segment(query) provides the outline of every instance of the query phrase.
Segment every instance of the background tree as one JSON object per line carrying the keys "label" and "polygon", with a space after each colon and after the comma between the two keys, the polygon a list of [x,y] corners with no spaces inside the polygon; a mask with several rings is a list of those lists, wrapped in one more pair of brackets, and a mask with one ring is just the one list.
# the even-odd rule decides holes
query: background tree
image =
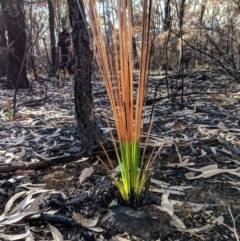
{"label": "background tree", "polygon": [[170,29],[171,21],[171,0],[165,0],[164,3],[164,12],[163,27],[164,31],[166,31]]}
{"label": "background tree", "polygon": [[69,8],[69,12],[70,22],[72,30],[72,34],[74,53],[75,62],[74,71],[74,82],[75,87],[74,91],[75,99],[75,113],[81,141],[84,148],[88,149],[98,144],[99,144],[99,139],[103,141],[104,137],[97,125],[95,117],[91,91],[91,69],[92,53],[90,49],[90,45],[86,22],[86,17],[84,11],[82,0],[78,1],[72,0],[68,0]]}
{"label": "background tree", "polygon": [[48,0],[49,18],[49,22],[50,36],[51,54],[51,64],[50,71],[49,71],[51,75],[55,75],[56,74],[57,64],[57,58],[56,47],[55,30],[55,26],[54,21],[55,23],[55,17],[53,4],[52,0]]}
{"label": "background tree", "polygon": [[60,66],[62,70],[68,69],[68,73],[72,73],[72,65],[71,61],[72,55],[72,43],[71,36],[67,28],[65,28],[59,33],[58,40],[59,38],[58,45],[59,49],[60,47],[61,57],[61,62]]}
{"label": "background tree", "polygon": [[3,11],[8,35],[8,47],[9,53],[8,57],[9,63],[8,74],[8,78],[12,83],[15,88],[18,80],[18,88],[25,88],[29,87],[29,82],[27,78],[26,63],[25,49],[26,43],[26,26],[25,21],[24,4],[24,0],[13,1],[15,0],[0,0],[2,11]]}
{"label": "background tree", "polygon": [[0,77],[2,77],[6,76],[8,71],[7,72],[8,66],[8,55],[7,44],[6,31],[6,27],[4,23],[4,19],[3,15],[0,15]]}

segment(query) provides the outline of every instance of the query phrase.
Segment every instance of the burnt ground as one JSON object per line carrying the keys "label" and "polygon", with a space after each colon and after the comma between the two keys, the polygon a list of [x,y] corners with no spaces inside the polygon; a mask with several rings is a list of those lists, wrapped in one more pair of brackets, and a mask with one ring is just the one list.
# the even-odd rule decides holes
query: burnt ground
{"label": "burnt ground", "polygon": [[[184,76],[184,105],[181,109],[181,82],[174,73],[168,77],[170,98],[167,98],[165,75],[149,75],[149,95],[144,122],[146,126],[149,122],[155,88],[158,87],[154,106],[154,123],[148,148],[156,147],[156,156],[152,174],[141,200],[141,204],[137,210],[132,210],[119,202],[117,191],[107,174],[103,165],[98,161],[99,157],[107,163],[105,155],[99,147],[84,151],[79,140],[74,115],[73,87],[71,81],[66,80],[63,87],[54,79],[43,78],[41,83],[31,82],[31,90],[19,90],[17,102],[17,114],[14,121],[8,121],[5,100],[6,95],[12,104],[14,90],[0,89],[0,234],[0,240],[162,240],[212,240],[239,240],[240,228],[240,141],[240,84],[228,76],[207,70],[201,70],[189,76],[190,72]],[[94,102],[98,124],[106,136],[110,136],[103,112],[107,113],[114,133],[113,120],[103,84],[100,80],[94,79],[93,84]],[[112,146],[108,145],[107,150],[116,167],[116,160]],[[175,91],[179,94],[175,97],[171,94]]]}

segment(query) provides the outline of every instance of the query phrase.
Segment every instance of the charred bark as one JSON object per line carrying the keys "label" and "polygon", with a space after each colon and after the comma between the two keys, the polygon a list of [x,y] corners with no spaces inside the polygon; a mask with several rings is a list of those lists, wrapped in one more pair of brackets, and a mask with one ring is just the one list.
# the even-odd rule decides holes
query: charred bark
{"label": "charred bark", "polygon": [[9,63],[8,72],[8,78],[12,83],[14,87],[19,88],[29,88],[29,82],[27,78],[26,65],[25,51],[26,41],[26,35],[25,28],[26,30],[23,0],[13,1],[15,0],[1,0],[1,7],[4,14],[8,35],[8,44],[9,52],[8,59]]}
{"label": "charred bark", "polygon": [[99,144],[99,138],[102,142],[104,139],[104,137],[97,125],[95,117],[91,91],[91,68],[92,54],[90,49],[89,36],[86,28],[86,24],[84,10],[82,0],[68,0],[70,22],[72,30],[72,37],[74,54],[75,64],[74,77],[75,87],[74,91],[75,95],[75,109],[76,119],[79,131],[79,135],[84,148],[87,149]]}
{"label": "charred bark", "polygon": [[139,69],[139,61],[137,49],[136,37],[133,36],[132,39],[133,50],[134,62],[134,67],[135,69]]}
{"label": "charred bark", "polygon": [[8,70],[8,54],[7,43],[7,39],[5,34],[6,32],[6,28],[4,22],[3,15],[0,14],[0,77],[4,77],[7,76]]}
{"label": "charred bark", "polygon": [[164,5],[164,22],[163,26],[164,30],[165,31],[169,30],[171,25],[171,1],[169,0],[165,0],[164,3],[165,7]]}
{"label": "charred bark", "polygon": [[202,22],[204,15],[206,11],[206,7],[208,3],[208,0],[204,0],[206,1],[203,1],[201,8],[201,13],[198,21],[201,26]]}
{"label": "charred bark", "polygon": [[60,66],[62,70],[63,70],[67,69],[70,74],[72,74],[72,43],[71,36],[68,30],[66,29],[62,29],[64,30],[60,32],[58,37],[59,39],[58,45],[61,51],[61,62]]}
{"label": "charred bark", "polygon": [[55,36],[54,17],[54,10],[52,0],[48,0],[49,18],[49,25],[50,35],[51,53],[51,62],[50,75],[54,75],[56,74],[57,62],[56,43]]}

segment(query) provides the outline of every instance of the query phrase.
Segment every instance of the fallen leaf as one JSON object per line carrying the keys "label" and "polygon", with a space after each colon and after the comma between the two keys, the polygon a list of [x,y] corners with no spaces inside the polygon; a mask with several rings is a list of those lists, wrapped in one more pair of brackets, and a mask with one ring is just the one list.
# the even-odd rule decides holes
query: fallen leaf
{"label": "fallen leaf", "polygon": [[190,180],[190,179],[194,179],[195,175],[195,172],[187,172],[189,173],[185,173],[185,177]]}
{"label": "fallen leaf", "polygon": [[232,169],[218,169],[218,166],[215,164],[211,165],[209,165],[198,169],[194,168],[186,167],[188,169],[195,172],[201,172],[201,174],[197,176],[192,176],[192,172],[188,173],[185,174],[185,177],[190,180],[192,179],[203,178],[207,178],[212,176],[215,175],[222,173],[229,173],[237,176],[240,177],[240,173],[238,172],[240,168]]}
{"label": "fallen leaf", "polygon": [[29,229],[28,229],[26,233],[19,234],[15,235],[11,235],[5,234],[0,233],[0,237],[1,239],[9,241],[18,240],[24,239],[30,235],[31,235],[31,233]]}
{"label": "fallen leaf", "polygon": [[169,184],[160,180],[154,179],[155,178],[150,178],[150,182],[158,185],[162,187],[165,187],[166,188],[170,186]]}
{"label": "fallen leaf", "polygon": [[162,195],[161,202],[161,206],[163,210],[163,211],[167,212],[170,216],[172,216],[174,212],[173,204],[168,200],[169,193],[167,192],[166,192]]}
{"label": "fallen leaf", "polygon": [[153,205],[162,211],[166,212],[172,217],[174,213],[174,210],[173,205],[168,199],[169,194],[170,193],[167,192],[163,193],[161,201],[161,206],[155,205]]}
{"label": "fallen leaf", "polygon": [[217,126],[221,129],[225,130],[228,129],[223,123],[224,122],[219,122]]}
{"label": "fallen leaf", "polygon": [[25,156],[26,152],[27,151],[23,148],[21,148],[21,151],[16,153],[15,154],[16,157],[19,158],[23,158]]}
{"label": "fallen leaf", "polygon": [[207,155],[207,152],[205,150],[201,149],[201,156],[200,154],[199,158],[203,157]]}
{"label": "fallen leaf", "polygon": [[176,121],[171,127],[171,129],[176,130],[184,130],[185,128],[180,122]]}
{"label": "fallen leaf", "polygon": [[99,161],[97,160],[91,165],[96,166],[99,164]]}
{"label": "fallen leaf", "polygon": [[[150,189],[151,192],[161,193],[165,193],[166,191],[166,189],[154,188],[153,187],[151,188]],[[184,192],[172,190],[168,190],[169,194],[181,195],[185,195]]]}
{"label": "fallen leaf", "polygon": [[90,158],[88,157],[82,157],[82,158],[74,162],[78,163],[86,161]]}
{"label": "fallen leaf", "polygon": [[[26,237],[25,241],[35,241],[35,240],[31,231],[30,230],[30,234]],[[28,226],[27,229],[29,229]]]}
{"label": "fallen leaf", "polygon": [[29,217],[37,213],[33,212],[31,213],[29,212],[22,212],[24,213],[20,213],[14,214],[8,217],[3,214],[2,216],[1,214],[0,221],[0,226],[9,225],[17,223],[20,224],[25,222],[26,221],[20,222],[23,220],[27,217]]}
{"label": "fallen leaf", "polygon": [[170,222],[171,225],[175,227],[179,230],[185,230],[186,228],[186,227],[182,221],[181,221],[174,213]]}
{"label": "fallen leaf", "polygon": [[221,216],[219,216],[213,220],[213,223],[219,225],[223,224],[224,220],[224,218],[221,214]]}
{"label": "fallen leaf", "polygon": [[39,205],[40,201],[44,198],[45,194],[46,193],[43,193],[41,194],[37,197],[35,199],[32,203],[30,207],[29,207],[27,211],[30,212],[34,212],[39,213],[40,209],[39,211]]}
{"label": "fallen leaf", "polygon": [[102,133],[107,133],[115,129],[113,128],[99,128],[104,132]]}
{"label": "fallen leaf", "polygon": [[79,213],[77,213],[73,212],[72,218],[74,219],[84,227],[90,228],[91,227],[95,227],[98,221],[98,218],[92,219],[88,219],[84,217]]}
{"label": "fallen leaf", "polygon": [[167,166],[172,167],[184,167],[188,166],[189,159],[187,157],[185,160],[180,163],[168,163]]}
{"label": "fallen leaf", "polygon": [[207,224],[207,225],[202,226],[197,228],[193,228],[184,230],[186,232],[193,234],[201,232],[204,232],[213,228],[214,225]]}
{"label": "fallen leaf", "polygon": [[109,203],[109,207],[117,206],[118,204],[117,198],[113,200],[112,200],[110,204]]}
{"label": "fallen leaf", "polygon": [[62,234],[61,234],[57,228],[52,225],[48,223],[48,225],[53,236],[54,240],[55,241],[64,241]]}
{"label": "fallen leaf", "polygon": [[25,138],[23,137],[13,137],[15,138],[11,138],[12,142],[16,142],[14,144],[14,146],[16,146],[23,143],[25,140]]}
{"label": "fallen leaf", "polygon": [[[202,204],[187,202],[187,204],[191,207],[193,212],[198,212],[204,208],[208,207],[219,206],[219,204]],[[186,204],[186,202],[174,200],[170,200],[173,205],[175,205],[182,206]]]}
{"label": "fallen leaf", "polygon": [[88,229],[94,232],[100,233],[105,231],[105,230],[99,227],[88,227]]}
{"label": "fallen leaf", "polygon": [[211,147],[210,145],[210,148],[213,154],[216,155],[217,155],[217,151],[216,153],[217,148],[215,147]]}
{"label": "fallen leaf", "polygon": [[50,136],[55,137],[56,137],[60,135],[61,129],[62,128],[59,128]]}
{"label": "fallen leaf", "polygon": [[18,212],[22,212],[26,206],[27,206],[33,202],[35,200],[33,199],[32,198],[34,192],[35,191],[31,190],[26,193],[26,197],[18,203],[9,211],[8,215],[11,215]]}
{"label": "fallen leaf", "polygon": [[92,166],[88,168],[84,168],[82,172],[81,173],[80,177],[79,178],[80,183],[81,183],[88,177],[90,177],[94,170]]}
{"label": "fallen leaf", "polygon": [[7,216],[9,211],[10,211],[11,208],[14,202],[20,197],[28,193],[28,191],[24,191],[20,192],[16,194],[11,198],[9,200],[5,206],[4,212],[5,216]]}
{"label": "fallen leaf", "polygon": [[193,228],[184,230],[184,232],[187,232],[193,234],[201,232],[201,233],[211,229],[213,228],[215,224],[208,224],[197,228]]}
{"label": "fallen leaf", "polygon": [[130,241],[130,239],[123,238],[119,236],[116,236],[116,240],[119,241]]}

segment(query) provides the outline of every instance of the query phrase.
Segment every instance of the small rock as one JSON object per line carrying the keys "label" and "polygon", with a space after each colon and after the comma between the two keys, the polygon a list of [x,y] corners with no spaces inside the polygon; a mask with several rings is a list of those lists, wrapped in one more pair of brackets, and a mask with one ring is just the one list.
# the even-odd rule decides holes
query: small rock
{"label": "small rock", "polygon": [[153,228],[148,217],[145,213],[132,209],[128,207],[118,206],[114,206],[116,207],[111,207],[107,214],[102,218],[101,222],[101,226],[106,229],[113,229],[119,232],[126,232],[130,234],[132,234],[141,238],[144,240],[149,240],[151,237]]}

